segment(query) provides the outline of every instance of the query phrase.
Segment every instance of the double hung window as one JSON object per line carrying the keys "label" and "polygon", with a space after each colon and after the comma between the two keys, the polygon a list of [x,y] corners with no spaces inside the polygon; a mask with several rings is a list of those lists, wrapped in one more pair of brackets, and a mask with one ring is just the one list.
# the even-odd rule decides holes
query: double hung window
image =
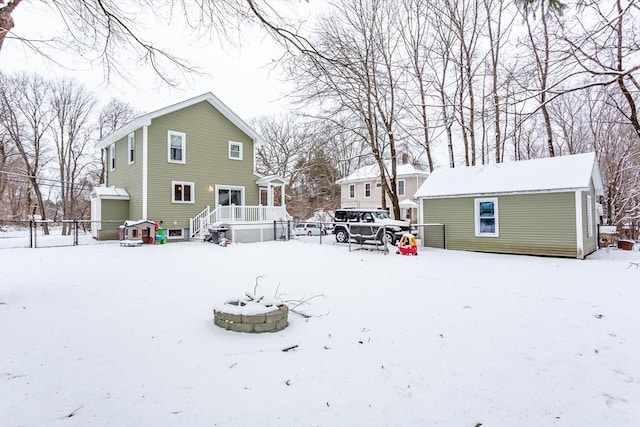
{"label": "double hung window", "polygon": [[194,182],[188,182],[172,181],[172,203],[194,203]]}
{"label": "double hung window", "polygon": [[136,134],[132,133],[128,135],[128,164],[130,165],[134,163],[135,161],[135,135]]}
{"label": "double hung window", "polygon": [[168,161],[171,163],[185,163],[186,157],[186,134],[181,132],[168,131]]}
{"label": "double hung window", "polygon": [[480,199],[475,199],[475,235],[478,237],[482,237],[486,236],[491,237],[495,237],[499,236],[498,205],[498,198],[482,198]]}
{"label": "double hung window", "polygon": [[229,159],[236,160],[242,160],[243,158],[242,151],[243,147],[243,143],[233,141],[229,141],[229,154],[228,152]]}

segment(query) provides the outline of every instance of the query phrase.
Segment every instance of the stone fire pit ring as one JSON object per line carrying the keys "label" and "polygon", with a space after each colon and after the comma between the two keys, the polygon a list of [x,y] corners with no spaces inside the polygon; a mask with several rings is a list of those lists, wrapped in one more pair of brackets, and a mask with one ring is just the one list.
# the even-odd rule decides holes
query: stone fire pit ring
{"label": "stone fire pit ring", "polygon": [[289,309],[287,305],[279,301],[231,300],[220,306],[214,307],[214,323],[218,326],[225,329],[238,332],[258,333],[267,332],[274,332],[282,330],[288,326],[288,315]]}

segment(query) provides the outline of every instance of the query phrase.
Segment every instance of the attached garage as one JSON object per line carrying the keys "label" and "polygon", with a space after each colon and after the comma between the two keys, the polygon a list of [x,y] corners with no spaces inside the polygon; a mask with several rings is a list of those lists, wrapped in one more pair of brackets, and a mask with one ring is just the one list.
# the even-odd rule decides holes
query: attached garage
{"label": "attached garage", "polygon": [[[596,197],[602,195],[602,182],[595,153],[468,167],[435,170],[415,194],[420,203],[422,222],[426,224],[442,224],[442,227],[424,227],[422,240],[426,246],[443,247],[450,249],[486,252],[570,257],[582,259],[597,249],[596,212]],[[433,236],[433,232],[445,235]]]}

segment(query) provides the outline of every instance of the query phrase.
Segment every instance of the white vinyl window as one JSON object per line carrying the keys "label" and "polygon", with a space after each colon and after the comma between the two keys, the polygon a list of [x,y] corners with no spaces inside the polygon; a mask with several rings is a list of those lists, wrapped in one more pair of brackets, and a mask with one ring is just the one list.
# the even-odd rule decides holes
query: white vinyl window
{"label": "white vinyl window", "polygon": [[371,183],[365,183],[364,188],[364,194],[365,198],[370,198],[371,196]]}
{"label": "white vinyl window", "polygon": [[135,135],[136,134],[132,133],[128,135],[128,164],[130,165],[134,163],[135,161]]}
{"label": "white vinyl window", "polygon": [[239,142],[231,141],[229,141],[229,159],[238,160],[242,160],[243,158],[243,144]]}
{"label": "white vinyl window", "polygon": [[397,187],[398,185],[398,196],[404,196],[405,194],[405,180],[398,180]]}
{"label": "white vinyl window", "polygon": [[586,199],[587,207],[587,237],[593,237],[593,228],[594,230],[593,217],[592,197],[591,195],[587,195]]}
{"label": "white vinyl window", "polygon": [[479,198],[474,200],[475,208],[475,237],[499,237],[498,198]]}
{"label": "white vinyl window", "polygon": [[350,184],[349,187],[349,197],[350,199],[354,199],[355,197],[355,186],[354,184]]}
{"label": "white vinyl window", "polygon": [[190,182],[172,181],[172,203],[194,203],[194,183]]}
{"label": "white vinyl window", "polygon": [[109,169],[110,171],[114,171],[116,167],[116,156],[115,143],[109,146]]}
{"label": "white vinyl window", "polygon": [[184,164],[186,161],[186,133],[171,131],[171,129],[168,133],[168,161],[172,163],[180,163]]}

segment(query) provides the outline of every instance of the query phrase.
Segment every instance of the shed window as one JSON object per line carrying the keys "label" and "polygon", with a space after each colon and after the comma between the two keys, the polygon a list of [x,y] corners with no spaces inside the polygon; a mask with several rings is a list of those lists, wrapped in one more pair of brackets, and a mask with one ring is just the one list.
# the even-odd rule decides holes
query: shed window
{"label": "shed window", "polygon": [[172,163],[185,163],[186,155],[186,137],[185,133],[172,131],[168,131],[168,161]]}
{"label": "shed window", "polygon": [[350,184],[349,187],[349,198],[351,199],[355,198],[355,186],[354,184]]}
{"label": "shed window", "polygon": [[193,196],[194,182],[186,182],[172,181],[172,203],[194,203]]}
{"label": "shed window", "polygon": [[499,236],[498,204],[498,198],[483,198],[474,200],[475,208],[475,236],[480,237],[495,237]]}
{"label": "shed window", "polygon": [[371,184],[369,183],[365,183],[364,188],[364,195],[366,198],[370,198],[371,196]]}

